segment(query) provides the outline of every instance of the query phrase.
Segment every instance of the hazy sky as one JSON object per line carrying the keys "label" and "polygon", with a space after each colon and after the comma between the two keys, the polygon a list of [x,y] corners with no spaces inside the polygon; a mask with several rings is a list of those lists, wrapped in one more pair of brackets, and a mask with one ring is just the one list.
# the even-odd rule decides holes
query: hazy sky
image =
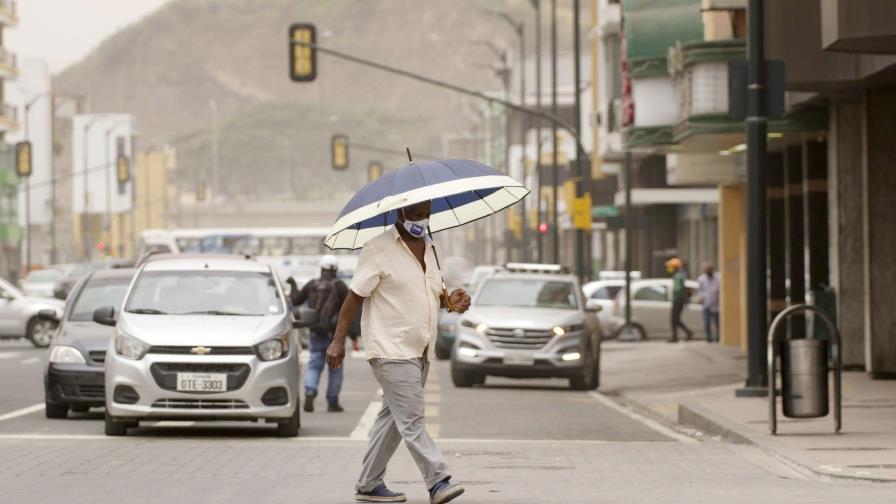
{"label": "hazy sky", "polygon": [[18,0],[18,12],[20,21],[18,26],[4,30],[5,45],[21,57],[37,57],[48,60],[51,71],[56,72],[77,61],[108,36],[156,9],[169,0]]}

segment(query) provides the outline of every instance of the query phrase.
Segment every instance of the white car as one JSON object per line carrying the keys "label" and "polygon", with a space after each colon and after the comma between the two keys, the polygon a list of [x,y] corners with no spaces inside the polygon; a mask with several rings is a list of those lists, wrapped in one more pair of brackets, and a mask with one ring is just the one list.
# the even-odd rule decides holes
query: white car
{"label": "white car", "polygon": [[58,282],[64,278],[73,267],[70,265],[61,265],[57,267],[50,267],[45,269],[30,271],[20,283],[22,290],[25,295],[29,296],[50,298],[54,297],[55,292],[55,288]]}
{"label": "white car", "polygon": [[[4,339],[19,338],[28,338],[35,347],[48,347],[51,342],[64,308],[64,302],[51,298],[28,297],[12,284],[0,278],[0,338]],[[44,310],[52,310],[52,317],[42,317],[38,314]]]}
{"label": "white car", "polygon": [[[632,281],[632,330],[636,339],[657,338],[667,338],[671,336],[672,282],[672,278],[661,278]],[[682,313],[682,320],[686,326],[692,330],[694,339],[704,339],[702,312],[702,300],[697,293],[699,286],[698,282],[686,279],[685,286],[690,292],[689,300]],[[625,324],[625,293],[624,288],[619,291],[613,304],[612,316],[605,318],[607,329],[617,337]],[[686,335],[680,329],[678,338],[682,338]]]}
{"label": "white car", "polygon": [[199,420],[244,420],[277,423],[277,436],[297,436],[299,427],[300,350],[294,329],[316,323],[316,313],[303,307],[290,314],[282,285],[270,267],[238,256],[158,255],[145,262],[137,272],[121,307],[101,307],[94,312],[94,321],[116,327],[105,361],[106,435],[123,435],[142,420],[180,419]]}
{"label": "white car", "polygon": [[598,312],[597,317],[601,325],[603,334],[608,337],[613,335],[615,324],[614,317],[612,310],[616,296],[624,288],[625,284],[624,279],[613,278],[615,279],[603,279],[586,283],[582,288],[586,300],[600,306],[601,310]]}

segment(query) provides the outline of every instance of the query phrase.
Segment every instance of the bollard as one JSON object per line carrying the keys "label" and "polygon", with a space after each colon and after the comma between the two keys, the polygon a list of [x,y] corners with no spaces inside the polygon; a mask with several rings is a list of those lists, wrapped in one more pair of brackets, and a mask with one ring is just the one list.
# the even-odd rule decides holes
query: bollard
{"label": "bollard", "polygon": [[828,390],[828,374],[827,341],[815,339],[797,339],[786,341],[782,348],[781,361],[782,403],[784,415],[791,418],[813,418],[825,416],[829,413]]}

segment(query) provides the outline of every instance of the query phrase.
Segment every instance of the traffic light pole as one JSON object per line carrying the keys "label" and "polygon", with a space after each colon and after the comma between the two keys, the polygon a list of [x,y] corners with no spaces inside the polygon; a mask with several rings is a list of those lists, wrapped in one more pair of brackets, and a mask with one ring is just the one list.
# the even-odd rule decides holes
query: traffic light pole
{"label": "traffic light pole", "polygon": [[[401,76],[458,93],[501,105],[508,108],[549,121],[559,129],[563,129],[572,136],[576,144],[578,160],[584,157],[585,153],[579,132],[576,128],[553,113],[532,109],[522,104],[517,104],[505,99],[489,96],[481,92],[466,88],[402,69],[369,60],[336,50],[324,47],[315,43],[298,40],[290,40],[290,44],[308,47],[326,54],[354,63]],[[552,225],[557,226],[556,221]]]}

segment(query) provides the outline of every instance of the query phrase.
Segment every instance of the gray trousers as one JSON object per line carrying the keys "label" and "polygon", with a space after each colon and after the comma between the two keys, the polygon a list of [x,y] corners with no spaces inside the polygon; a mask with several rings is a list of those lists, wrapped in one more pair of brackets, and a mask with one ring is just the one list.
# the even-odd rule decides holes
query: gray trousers
{"label": "gray trousers", "polygon": [[410,359],[373,359],[369,361],[374,375],[383,390],[383,406],[372,428],[368,449],[363,459],[361,475],[355,489],[360,492],[367,492],[382,484],[388,462],[403,439],[424,478],[428,489],[450,476],[443,455],[425,429],[424,388],[430,364],[422,358]]}

